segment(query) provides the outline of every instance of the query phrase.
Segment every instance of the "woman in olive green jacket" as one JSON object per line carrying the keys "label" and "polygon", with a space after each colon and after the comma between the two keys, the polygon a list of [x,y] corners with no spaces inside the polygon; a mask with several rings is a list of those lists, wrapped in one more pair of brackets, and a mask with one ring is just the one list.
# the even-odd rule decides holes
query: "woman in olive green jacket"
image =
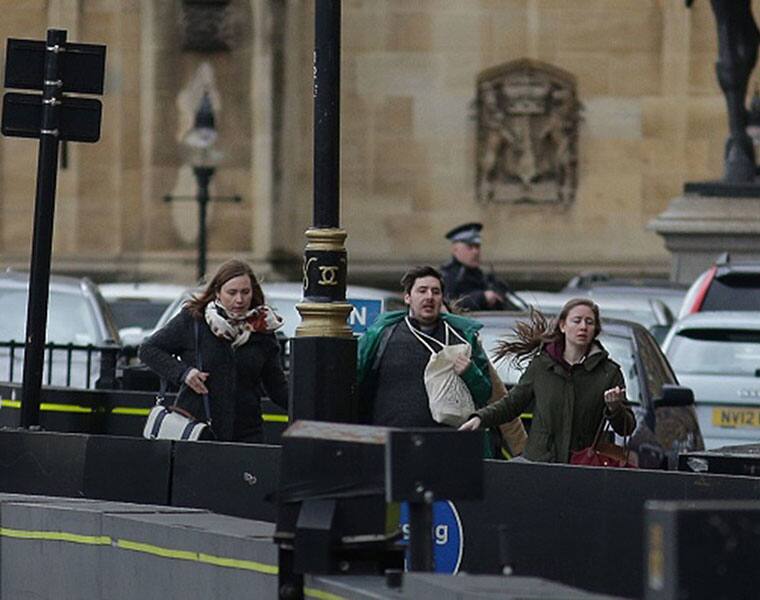
{"label": "woman in olive green jacket", "polygon": [[625,404],[624,378],[619,366],[608,355],[597,339],[601,329],[598,306],[589,299],[577,298],[566,303],[552,326],[539,311],[532,312],[530,323],[518,323],[515,329],[516,340],[502,342],[499,349],[500,358],[511,354],[517,362],[531,361],[528,368],[506,397],[477,411],[460,429],[471,430],[499,425],[518,416],[534,401],[533,417],[524,456],[529,460],[551,462],[569,462],[571,452],[591,445],[604,414],[608,418],[614,430],[621,435],[631,435],[635,426],[635,416]]}

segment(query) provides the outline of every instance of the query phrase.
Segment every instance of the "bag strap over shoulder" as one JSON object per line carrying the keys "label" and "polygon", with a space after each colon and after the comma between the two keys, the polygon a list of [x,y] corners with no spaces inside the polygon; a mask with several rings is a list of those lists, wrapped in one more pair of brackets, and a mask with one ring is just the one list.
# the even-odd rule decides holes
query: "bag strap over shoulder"
{"label": "bag strap over shoulder", "polygon": [[[199,330],[200,324],[198,320],[194,320],[194,338],[196,354],[196,368],[201,371],[203,370],[202,357],[200,350]],[[204,411],[206,419],[206,423],[211,424],[211,419],[210,404],[208,394],[203,394]],[[160,380],[160,386],[159,397],[162,401],[165,396],[167,384],[163,376]],[[187,416],[190,413],[187,413],[177,405],[177,398],[175,395],[175,399],[170,408],[171,410]]]}
{"label": "bag strap over shoulder", "polygon": [[421,343],[427,347],[431,354],[435,354],[436,352],[428,342],[432,342],[440,346],[441,349],[449,345],[449,334],[452,333],[461,340],[464,344],[468,344],[467,340],[462,337],[454,328],[444,321],[445,341],[443,342],[413,327],[408,316],[405,319],[407,326],[412,333]]}
{"label": "bag strap over shoulder", "polygon": [[[201,371],[203,370],[202,361],[202,356],[200,350],[200,343],[199,336],[200,322],[196,319],[194,322],[195,327],[194,327],[196,355],[197,368]],[[203,397],[204,408],[206,417],[206,422],[211,426],[211,416],[209,398],[207,392]]]}

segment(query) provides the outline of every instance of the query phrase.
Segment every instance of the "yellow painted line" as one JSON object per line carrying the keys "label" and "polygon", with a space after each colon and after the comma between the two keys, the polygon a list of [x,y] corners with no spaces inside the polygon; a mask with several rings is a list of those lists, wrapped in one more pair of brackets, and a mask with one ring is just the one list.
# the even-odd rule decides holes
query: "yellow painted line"
{"label": "yellow painted line", "polygon": [[0,527],[0,535],[18,539],[61,541],[81,544],[94,545],[112,545],[112,539],[107,536],[95,536],[76,534],[68,532],[54,531],[44,531],[22,530],[3,527]]}
{"label": "yellow painted line", "polygon": [[158,556],[165,558],[169,558],[193,561],[198,561],[198,553],[191,551],[173,549],[161,547],[146,543],[137,542],[120,539],[116,541],[115,545],[120,548]]}
{"label": "yellow painted line", "polygon": [[127,415],[132,416],[148,416],[150,412],[151,408],[143,408],[121,407],[115,407],[111,410],[111,414]]}
{"label": "yellow painted line", "polygon": [[258,572],[271,575],[278,575],[278,566],[248,560],[217,556],[198,552],[161,547],[151,544],[120,539],[114,544],[120,548],[161,557],[189,561]]}
{"label": "yellow painted line", "polygon": [[305,587],[304,592],[305,596],[311,597],[320,600],[348,600],[347,598],[328,592],[312,588]]}
{"label": "yellow painted line", "polygon": [[531,419],[533,418],[533,414],[531,413],[522,413],[520,416],[521,419]]}
{"label": "yellow painted line", "polygon": [[[43,403],[39,406],[42,411],[55,412],[65,412],[87,414],[94,412],[92,408],[69,404]],[[131,416],[147,417],[150,412],[151,408],[129,407],[116,406],[111,410],[111,414]],[[288,415],[271,413],[266,413],[262,414],[262,421],[284,423],[288,423]],[[21,401],[2,399],[0,403],[2,407],[17,409],[21,409]]]}
{"label": "yellow painted line", "polygon": [[59,531],[24,530],[4,527],[0,527],[0,536],[18,539],[32,540],[58,541],[89,545],[111,546],[161,557],[202,563],[217,566],[257,572],[270,575],[278,575],[278,566],[254,561],[213,555],[200,552],[168,548],[145,543],[122,539],[114,540],[108,536],[91,536]]}
{"label": "yellow painted line", "polygon": [[59,412],[64,412],[84,414],[88,414],[93,412],[92,407],[85,407],[77,405],[69,404],[45,403],[40,403],[40,411]]}
{"label": "yellow painted line", "polygon": [[254,571],[273,575],[277,575],[279,571],[278,566],[247,560],[216,556],[200,553],[199,558],[200,562],[217,566],[221,566]]}
{"label": "yellow painted line", "polygon": [[[92,408],[78,405],[54,403],[40,403],[40,410],[51,412],[65,412],[85,414],[89,414],[93,412]],[[21,401],[3,399],[1,402],[2,407],[20,409],[21,405]]]}

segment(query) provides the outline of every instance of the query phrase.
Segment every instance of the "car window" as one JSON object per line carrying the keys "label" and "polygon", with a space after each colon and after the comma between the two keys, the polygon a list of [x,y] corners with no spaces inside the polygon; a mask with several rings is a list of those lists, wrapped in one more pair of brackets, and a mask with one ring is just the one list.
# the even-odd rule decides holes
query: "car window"
{"label": "car window", "polygon": [[130,327],[139,327],[146,330],[154,328],[157,322],[170,303],[170,301],[155,301],[145,298],[118,298],[108,302],[118,329]]}
{"label": "car window", "polygon": [[651,308],[637,309],[618,307],[611,308],[599,302],[600,308],[605,318],[626,320],[635,322],[647,327],[657,324],[657,319],[655,314]]}
{"label": "car window", "polygon": [[[78,345],[95,344],[97,340],[97,327],[93,320],[91,311],[83,295],[60,292],[53,292],[50,297],[48,310],[47,341],[59,344],[73,343]],[[0,290],[0,313],[3,317],[0,321],[0,341],[23,341],[25,337],[27,298],[26,290],[15,289],[13,290]]]}
{"label": "car window", "polygon": [[752,311],[760,310],[760,274],[733,273],[713,280],[708,290],[700,310],[704,311],[727,310]]}
{"label": "car window", "polygon": [[631,402],[641,403],[642,399],[632,341],[629,336],[611,335],[603,332],[599,337],[600,341],[609,354],[610,358],[620,365],[624,377],[627,397]]}
{"label": "car window", "polygon": [[668,348],[668,357],[673,368],[679,373],[692,374],[754,375],[760,372],[760,331],[743,330],[687,329],[674,336]]}
{"label": "car window", "polygon": [[646,386],[645,394],[649,400],[656,398],[661,397],[663,384],[676,384],[675,374],[674,376],[658,347],[649,339],[642,335],[637,338],[639,357],[643,367],[644,375],[643,379]]}

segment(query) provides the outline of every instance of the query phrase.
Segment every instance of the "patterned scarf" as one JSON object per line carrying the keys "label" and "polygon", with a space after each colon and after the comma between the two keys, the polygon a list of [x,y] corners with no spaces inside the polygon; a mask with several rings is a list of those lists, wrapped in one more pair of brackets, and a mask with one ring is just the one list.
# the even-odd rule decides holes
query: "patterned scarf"
{"label": "patterned scarf", "polygon": [[247,342],[252,332],[268,333],[277,330],[284,324],[284,320],[267,305],[260,305],[239,316],[231,316],[217,299],[207,304],[204,312],[206,321],[214,335],[231,342],[234,349]]}

